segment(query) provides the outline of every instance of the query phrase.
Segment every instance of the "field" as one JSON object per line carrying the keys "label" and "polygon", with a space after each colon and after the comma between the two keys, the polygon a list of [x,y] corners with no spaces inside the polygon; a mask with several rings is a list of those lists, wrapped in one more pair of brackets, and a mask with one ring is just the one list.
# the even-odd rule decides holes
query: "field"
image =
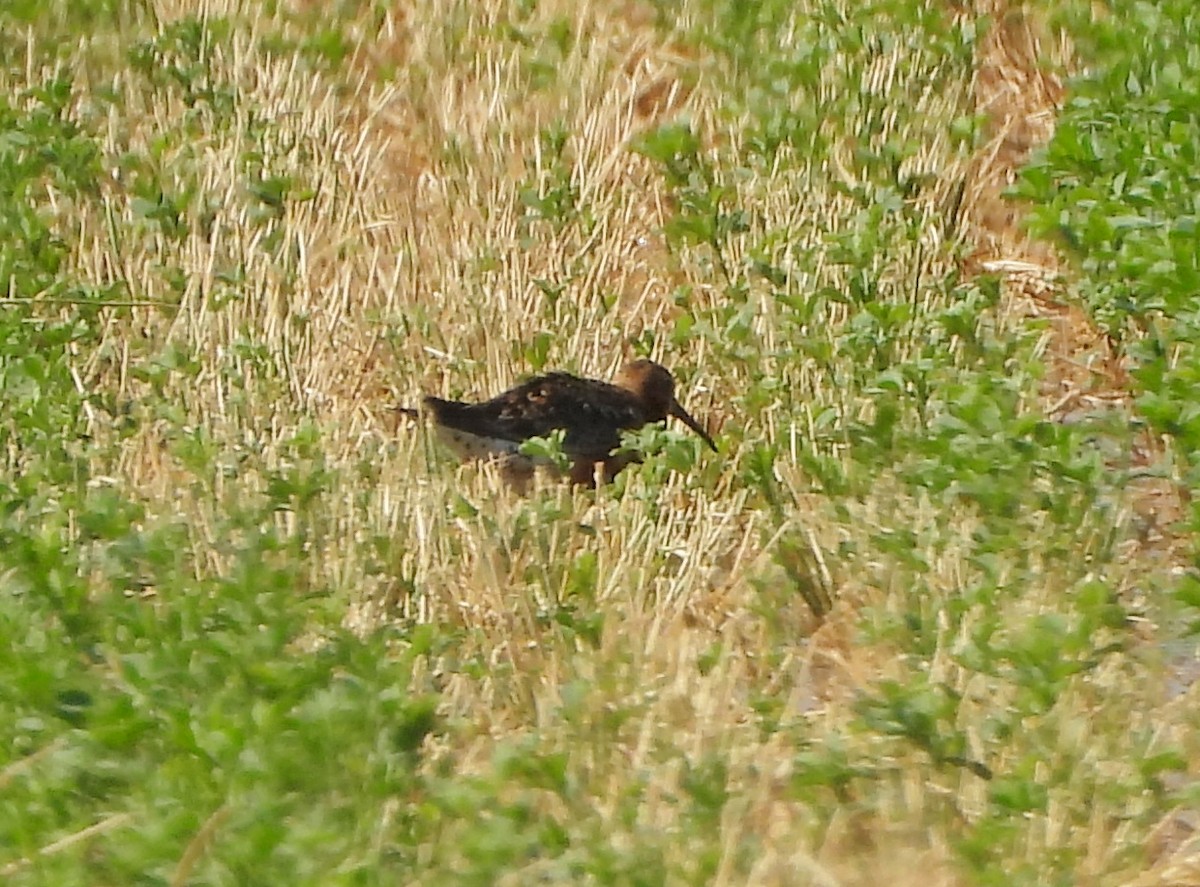
{"label": "field", "polygon": [[[637,0],[622,1],[5,0],[0,22],[0,627],[0,883],[26,885],[1155,885],[1200,883],[1200,573],[1200,349],[1200,13],[1193,1]],[[717,455],[676,423],[635,435],[647,459],[595,491],[542,478],[523,496],[492,465],[459,464],[424,425],[396,413],[427,393],[477,399],[550,368],[604,378],[639,355],[672,368],[682,402],[718,439]]]}

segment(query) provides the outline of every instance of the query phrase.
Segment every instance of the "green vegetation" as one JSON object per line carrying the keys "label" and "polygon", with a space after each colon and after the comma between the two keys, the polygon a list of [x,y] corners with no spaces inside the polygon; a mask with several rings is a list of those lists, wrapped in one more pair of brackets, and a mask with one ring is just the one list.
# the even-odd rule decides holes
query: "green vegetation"
{"label": "green vegetation", "polygon": [[[1065,423],[1046,410],[1045,324],[1020,314],[1001,280],[964,272],[972,246],[961,199],[985,135],[970,89],[989,21],[903,0],[696,0],[682,4],[428,3],[419,14],[394,3],[184,5],[173,14],[139,0],[0,3],[0,626],[0,877],[6,885],[163,884],[1120,884],[1167,862],[1148,837],[1175,807],[1195,805],[1196,713],[1179,694],[1172,659],[1200,605],[1194,566],[1200,460],[1197,180],[1200,19],[1191,2],[1115,3],[1103,20],[1072,4],[1061,20],[1088,70],[1016,191],[1033,203],[1032,227],[1077,260],[1066,293],[1132,362],[1136,412],[1097,410]],[[677,428],[646,428],[628,441],[649,457],[597,492],[538,481],[527,497],[507,490],[494,466],[458,466],[421,428],[388,426],[389,408],[421,393],[490,395],[524,374],[557,367],[605,376],[625,357],[646,353],[672,367],[689,410],[715,428],[720,456]],[[1135,497],[1148,477],[1191,502],[1179,550],[1147,544]],[[1169,443],[1141,462],[1129,456],[1145,428]],[[550,438],[528,446],[550,460],[563,454]]]}
{"label": "green vegetation", "polygon": [[[1075,293],[1089,312],[1131,357],[1139,417],[1154,432],[1170,439],[1173,461],[1165,466],[1189,492],[1200,487],[1200,398],[1200,236],[1196,196],[1199,186],[1200,128],[1195,97],[1200,93],[1200,70],[1196,66],[1200,32],[1200,10],[1185,1],[1154,4],[1122,2],[1112,20],[1072,22],[1091,57],[1106,60],[1080,82],[1050,148],[1025,173],[1020,192],[1038,202],[1032,221],[1037,233],[1058,239],[1081,268]],[[1190,571],[1179,580],[1178,595],[1185,604],[1200,608],[1200,585]],[[1187,531],[1192,537],[1200,527],[1200,504],[1192,499]]]}

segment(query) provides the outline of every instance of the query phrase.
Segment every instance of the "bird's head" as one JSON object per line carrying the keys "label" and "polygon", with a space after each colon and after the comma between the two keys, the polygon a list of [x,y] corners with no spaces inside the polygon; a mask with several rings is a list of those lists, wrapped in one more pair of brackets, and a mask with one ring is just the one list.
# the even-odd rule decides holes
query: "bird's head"
{"label": "bird's head", "polygon": [[675,384],[671,373],[661,365],[645,358],[626,363],[616,376],[615,384],[633,393],[642,405],[647,421],[655,422],[664,420],[668,416],[673,416],[683,422],[703,439],[714,452],[718,450],[711,437],[704,429],[680,404],[675,395]]}

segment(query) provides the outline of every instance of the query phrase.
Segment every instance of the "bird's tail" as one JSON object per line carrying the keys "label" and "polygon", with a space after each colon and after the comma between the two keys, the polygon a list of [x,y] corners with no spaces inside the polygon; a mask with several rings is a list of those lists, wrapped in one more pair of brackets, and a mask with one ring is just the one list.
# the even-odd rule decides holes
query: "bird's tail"
{"label": "bird's tail", "polygon": [[423,415],[431,416],[435,421],[441,422],[450,417],[457,415],[459,410],[467,405],[454,401],[450,401],[434,396],[424,396],[422,400],[422,405],[421,409],[397,405],[393,407],[393,411],[410,418],[419,418]]}
{"label": "bird's tail", "polygon": [[470,406],[458,401],[447,400],[431,395],[424,397],[422,403],[424,412],[431,416],[437,423],[456,427],[461,420],[462,412]]}
{"label": "bird's tail", "polygon": [[422,408],[418,409],[404,406],[392,406],[393,411],[409,418],[419,418],[423,415],[429,416],[435,421],[442,424],[455,424],[456,419],[469,405],[456,401],[452,401],[433,396],[425,396],[422,400]]}

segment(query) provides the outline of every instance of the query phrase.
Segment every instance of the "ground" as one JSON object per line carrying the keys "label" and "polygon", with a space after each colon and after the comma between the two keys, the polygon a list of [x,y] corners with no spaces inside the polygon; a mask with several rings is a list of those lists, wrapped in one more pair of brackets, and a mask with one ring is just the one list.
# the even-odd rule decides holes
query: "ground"
{"label": "ground", "polygon": [[[0,203],[8,297],[3,316],[3,619],[16,639],[2,665],[6,686],[0,869],[9,883],[624,883],[803,884],[1188,883],[1196,878],[1195,654],[1179,584],[1193,563],[1182,434],[1145,417],[1144,327],[1123,339],[1087,294],[1104,270],[1025,224],[1039,202],[1012,194],[1048,147],[1095,44],[1076,45],[1101,20],[1082,5],[979,3],[429,3],[130,2],[52,4],[4,11]],[[648,458],[596,491],[541,478],[519,495],[493,465],[460,464],[422,425],[396,419],[422,396],[483,397],[549,368],[606,378],[636,355],[667,364],[690,411],[715,433],[718,455],[681,429],[649,429],[637,438]]]}

